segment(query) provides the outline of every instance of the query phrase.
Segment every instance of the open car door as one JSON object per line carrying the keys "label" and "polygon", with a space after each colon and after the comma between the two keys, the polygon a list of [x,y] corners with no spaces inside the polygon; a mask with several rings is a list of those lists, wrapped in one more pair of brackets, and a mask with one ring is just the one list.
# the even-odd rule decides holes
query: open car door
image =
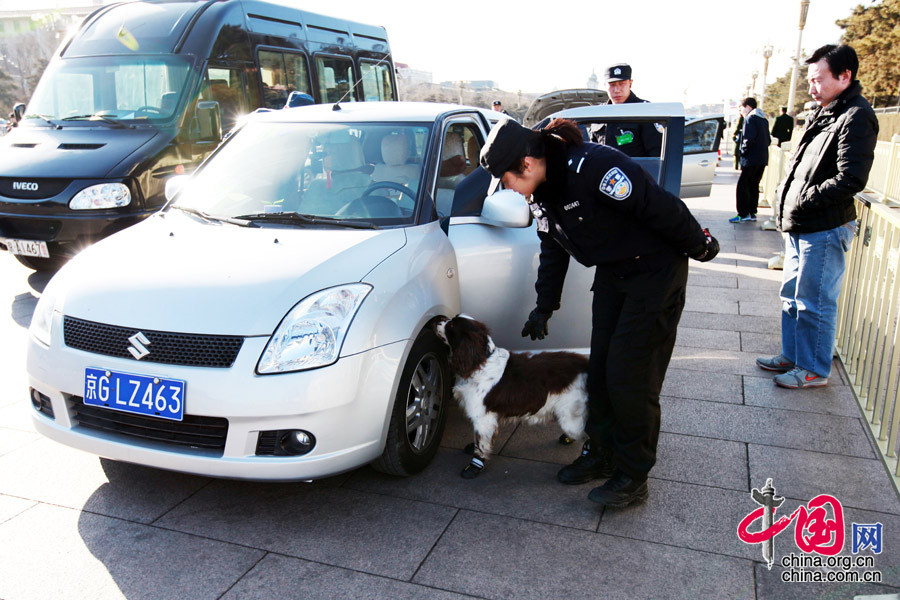
{"label": "open car door", "polygon": [[687,119],[685,124],[684,133],[683,168],[680,197],[685,198],[702,197],[710,194],[717,163],[719,147],[724,133],[725,124],[724,115],[714,115]]}
{"label": "open car door", "polygon": [[[490,175],[480,167],[467,177],[467,181],[456,188],[448,229],[449,238],[456,252],[462,312],[488,324],[496,345],[513,350],[536,350],[589,348],[591,329],[591,290],[594,272],[571,259],[561,300],[561,309],[555,313],[549,323],[550,336],[536,342],[520,336],[521,329],[536,301],[535,283],[539,261],[539,239],[524,198],[505,192],[502,201],[497,194],[485,200]],[[682,105],[673,103],[631,104],[582,107],[562,111],[551,116],[574,119],[584,129],[592,124],[620,122],[650,122],[658,124],[663,132],[663,156],[636,158],[668,191],[677,195],[680,187],[684,119]]]}

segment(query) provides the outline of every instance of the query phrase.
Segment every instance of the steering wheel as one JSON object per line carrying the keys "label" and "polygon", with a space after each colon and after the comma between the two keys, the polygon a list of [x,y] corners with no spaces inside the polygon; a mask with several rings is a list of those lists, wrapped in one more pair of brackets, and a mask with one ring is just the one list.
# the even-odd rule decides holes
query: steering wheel
{"label": "steering wheel", "polygon": [[[341,216],[349,214],[361,213],[365,216],[370,218],[403,216],[404,213],[411,214],[411,209],[402,208],[390,199],[382,196],[372,195],[375,191],[382,188],[395,190],[407,196],[415,203],[415,193],[408,187],[392,181],[375,182],[367,188],[359,198],[351,201],[337,211],[336,215]],[[396,214],[379,214],[378,208],[382,208],[390,204],[391,212],[396,211]]]}
{"label": "steering wheel", "polygon": [[163,114],[159,108],[147,105],[144,105],[134,110],[135,113],[144,112],[151,112],[159,115]]}

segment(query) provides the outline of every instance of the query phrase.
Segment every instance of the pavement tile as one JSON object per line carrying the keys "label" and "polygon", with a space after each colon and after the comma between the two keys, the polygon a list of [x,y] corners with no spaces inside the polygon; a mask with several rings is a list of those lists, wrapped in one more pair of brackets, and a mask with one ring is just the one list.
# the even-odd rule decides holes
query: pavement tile
{"label": "pavement tile", "polygon": [[708,329],[724,331],[734,331],[776,334],[780,334],[780,318],[762,317],[742,315],[723,315],[706,312],[696,312],[685,310],[682,315],[679,326],[701,329]]}
{"label": "pavement tile", "polygon": [[677,339],[676,344],[682,346],[740,351],[740,336],[739,332],[729,332],[715,331],[685,327],[679,327],[677,333]]}
{"label": "pavement tile", "polygon": [[657,462],[652,471],[654,478],[726,488],[743,491],[747,491],[748,473],[745,443],[666,433],[660,433],[657,452]]}
{"label": "pavement tile", "polygon": [[736,528],[739,522],[757,506],[752,500],[748,491],[730,490],[656,479],[654,471],[649,481],[650,496],[646,502],[632,505],[622,509],[605,509],[597,532],[641,540],[753,560],[760,556],[758,548],[744,543],[737,537]]}
{"label": "pavement tile", "polygon": [[778,303],[773,301],[753,301],[741,300],[739,303],[739,311],[741,315],[768,317],[781,318],[782,309]]}
{"label": "pavement tile", "polygon": [[706,348],[690,348],[676,345],[670,362],[671,366],[682,369],[718,373],[756,376],[761,371],[755,362],[756,354]]}
{"label": "pavement tile", "polygon": [[0,456],[1,456],[24,446],[41,438],[40,434],[1,427],[0,428]]}
{"label": "pavement tile", "polygon": [[284,556],[269,554],[223,596],[221,600],[270,600],[274,598],[301,598],[305,600],[331,600],[345,598],[356,598],[370,600],[455,600],[469,597],[428,587],[319,564]]}
{"label": "pavement tile", "polygon": [[749,275],[742,275],[738,277],[738,288],[743,289],[751,289],[761,291],[761,299],[766,294],[770,295],[776,304],[780,305],[778,293],[781,287],[781,271],[768,271],[768,273],[776,274],[773,276],[760,277],[755,274],[753,276]]}
{"label": "pavement tile", "polygon": [[750,332],[740,332],[741,344],[740,351],[756,353],[761,356],[773,356],[781,353],[781,338],[780,334],[766,334]]}
{"label": "pavement tile", "polygon": [[684,311],[716,314],[739,315],[738,301],[726,301],[722,300],[711,302],[701,294],[694,294],[687,294]]}
{"label": "pavement tile", "polygon": [[781,578],[786,569],[774,564],[772,570],[768,570],[764,564],[757,564],[755,568],[756,574],[757,600],[848,600],[860,597],[860,600],[897,600],[899,589],[879,584],[849,583],[823,583],[783,582]]}
{"label": "pavement tile", "polygon": [[743,442],[868,458],[874,457],[874,452],[863,430],[864,426],[859,419],[838,416],[747,406],[665,397],[663,403],[661,431]]}
{"label": "pavement tile", "polygon": [[868,459],[749,444],[750,480],[754,487],[763,487],[767,478],[772,478],[775,486],[785,494],[798,498],[811,498],[820,494],[830,494],[838,498],[845,507],[900,514],[900,501],[881,460],[876,458]]}
{"label": "pavement tile", "polygon": [[752,565],[749,561],[625,538],[598,534],[484,514],[462,511],[455,519],[412,581],[493,599],[544,600],[548,598],[585,599],[606,599],[665,598],[669,599],[726,598],[735,600],[754,597]]}
{"label": "pavement tile", "polygon": [[210,479],[108,460],[66,447],[46,439],[41,439],[25,447],[0,457],[0,481],[4,482],[0,489],[4,493],[34,500],[144,523],[150,523],[208,483]]}
{"label": "pavement tile", "polygon": [[93,514],[53,506],[41,505],[0,526],[0,597],[8,599],[50,598],[54,600],[127,598],[131,600],[166,598],[214,599],[219,597],[263,556],[263,552]]}
{"label": "pavement tile", "polygon": [[276,552],[287,555],[384,576],[409,580],[458,509],[381,495],[311,484],[274,484],[221,480],[212,483],[158,521],[159,526]]}
{"label": "pavement tile", "polygon": [[775,373],[770,374],[760,369],[759,376],[744,376],[744,404],[755,406],[844,416],[858,418],[860,414],[852,389],[843,385],[830,385],[819,388],[802,390],[794,390],[782,388],[774,384],[772,380]]}
{"label": "pavement tile", "polygon": [[31,412],[33,409],[29,400],[27,388],[23,388],[21,397],[8,404],[0,409],[0,424],[4,428],[27,432],[34,432],[31,420]]}
{"label": "pavement tile", "polygon": [[504,446],[501,454],[510,457],[554,463],[554,482],[555,480],[555,472],[560,465],[570,464],[579,456],[582,446],[582,440],[578,440],[568,445],[560,443],[559,439],[563,432],[555,422],[546,424],[536,425],[520,424]]}
{"label": "pavement tile", "polygon": [[[358,470],[342,487],[389,496],[501,515],[538,522],[594,531],[599,520],[598,511],[586,500],[590,486],[568,486],[557,483],[556,474],[561,465],[501,456],[493,457],[479,476],[471,480],[464,479],[458,475],[470,458],[459,451],[442,449],[433,464],[416,476],[402,479],[385,475],[368,468]],[[576,457],[579,450],[569,447]]]}
{"label": "pavement tile", "polygon": [[702,297],[706,300],[711,302],[724,301],[758,301],[760,298],[760,291],[751,289],[743,289],[731,287],[709,287],[693,286],[691,281],[689,280],[687,292],[687,296],[691,296],[692,293]]}
{"label": "pavement tile", "polygon": [[[731,275],[706,273],[692,266],[689,271],[688,288],[695,286],[701,288],[711,287],[714,288],[737,288],[737,277]],[[691,296],[691,291],[689,288],[687,296]]]}
{"label": "pavement tile", "polygon": [[0,524],[15,517],[37,504],[33,501],[3,494],[0,494]]}
{"label": "pavement tile", "polygon": [[738,404],[743,403],[743,398],[740,375],[726,374],[681,369],[671,366],[668,370],[662,387],[661,394],[667,396],[705,400]]}
{"label": "pavement tile", "polygon": [[[474,431],[472,423],[466,416],[461,407],[454,400],[449,407],[445,429],[441,442],[442,447],[461,449],[474,441]],[[493,449],[495,453],[499,452],[516,429],[517,423],[511,421],[501,423],[495,438]]]}

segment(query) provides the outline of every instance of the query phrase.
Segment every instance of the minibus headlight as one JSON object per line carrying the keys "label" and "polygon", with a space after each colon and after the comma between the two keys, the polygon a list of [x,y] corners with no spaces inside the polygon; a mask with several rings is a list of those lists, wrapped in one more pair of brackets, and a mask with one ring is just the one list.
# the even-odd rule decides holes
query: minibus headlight
{"label": "minibus headlight", "polygon": [[91,210],[117,208],[127,206],[131,201],[131,193],[127,186],[121,183],[106,183],[87,187],[76,194],[69,204],[69,208],[75,210]]}
{"label": "minibus headlight", "polygon": [[363,300],[372,289],[371,285],[358,283],[344,285],[319,291],[303,299],[288,312],[271,337],[257,365],[257,372],[262,375],[304,370],[328,365],[337,361],[347,331]]}

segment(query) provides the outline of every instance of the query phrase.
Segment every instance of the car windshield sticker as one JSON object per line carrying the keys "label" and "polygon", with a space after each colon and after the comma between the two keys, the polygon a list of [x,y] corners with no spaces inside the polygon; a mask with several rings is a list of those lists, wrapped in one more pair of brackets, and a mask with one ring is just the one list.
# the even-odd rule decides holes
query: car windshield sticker
{"label": "car windshield sticker", "polygon": [[634,139],[633,133],[629,131],[623,131],[622,135],[616,136],[616,141],[619,146],[627,144],[632,143]]}
{"label": "car windshield sticker", "polygon": [[607,172],[602,180],[599,188],[602,193],[616,200],[624,200],[630,196],[632,189],[632,183],[622,170],[615,166]]}

